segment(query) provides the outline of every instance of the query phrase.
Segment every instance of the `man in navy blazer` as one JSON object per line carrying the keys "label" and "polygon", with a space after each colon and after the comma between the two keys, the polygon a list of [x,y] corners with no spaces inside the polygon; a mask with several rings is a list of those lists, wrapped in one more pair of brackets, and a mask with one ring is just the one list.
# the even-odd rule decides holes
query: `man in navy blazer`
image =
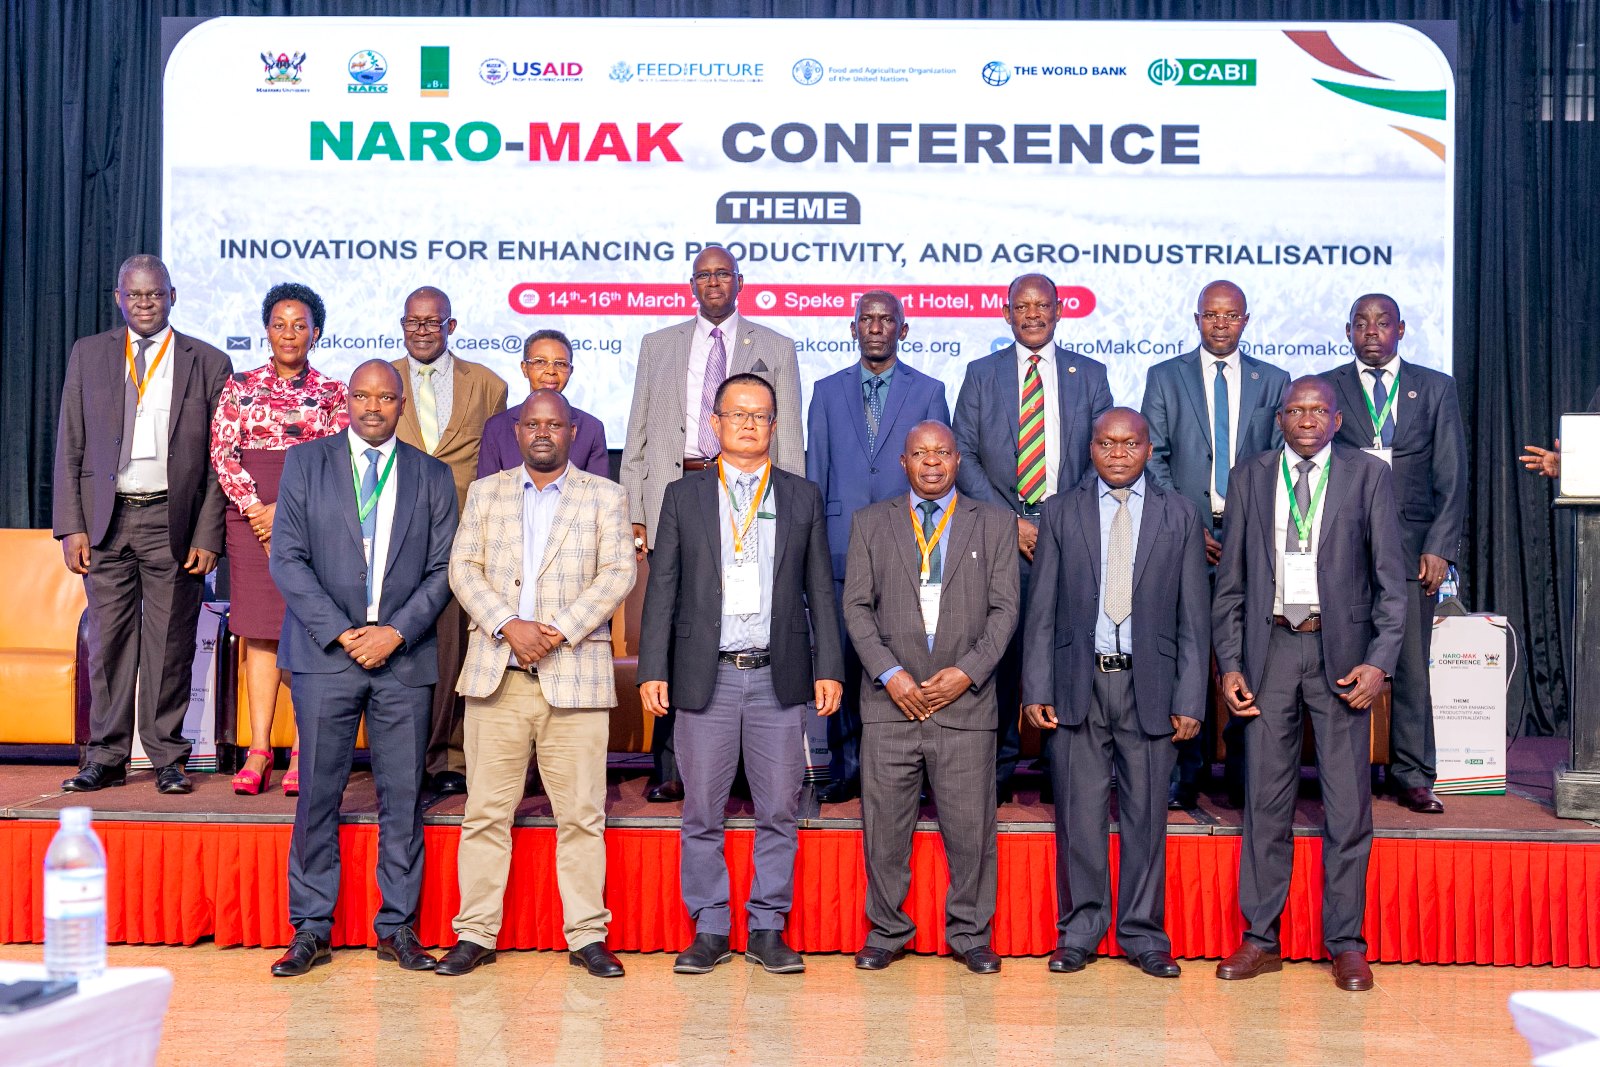
{"label": "man in navy blazer", "polygon": [[379,804],[378,882],[383,900],[375,919],[379,957],[411,970],[431,970],[436,962],[420,946],[413,931],[422,878],[421,790],[433,688],[439,680],[434,625],[449,596],[447,563],[457,520],[457,501],[451,468],[394,437],[404,403],[404,383],[391,364],[377,359],[358,366],[349,383],[350,430],[291,448],[285,458],[270,563],[271,574],[288,605],[278,652],[279,666],[289,672],[300,737],[302,779],[289,855],[290,920],[297,930],[285,954],[272,966],[275,976],[299,976],[331,958],[329,938],[340,883],[339,808],[350,771],[357,728],[364,712]]}
{"label": "man in navy blazer", "polygon": [[[1009,508],[1017,515],[1022,611],[1026,615],[1033,553],[1045,498],[1079,483],[1090,469],[1089,442],[1094,421],[1113,405],[1104,364],[1058,345],[1054,337],[1061,307],[1055,282],[1041,274],[1029,274],[1017,278],[1009,285],[1004,314],[1015,343],[970,363],[958,395],[953,427],[962,459],[957,482],[961,495]],[[1009,778],[1015,769],[1020,751],[1019,722],[1023,628],[1019,627],[995,673],[999,715],[997,747],[997,798],[1003,803],[1010,795]],[[1043,389],[1044,483],[1023,498],[1019,459],[1024,433],[1021,403],[1030,374],[1038,377]]]}
{"label": "man in navy blazer", "polygon": [[1292,828],[1306,716],[1313,726],[1323,805],[1322,931],[1338,987],[1356,992],[1373,986],[1362,929],[1372,831],[1370,784],[1370,709],[1400,657],[1406,610],[1406,563],[1389,467],[1378,458],[1333,441],[1342,420],[1334,387],[1314,375],[1290,383],[1278,419],[1287,447],[1241,460],[1230,477],[1226,524],[1213,604],[1213,636],[1224,699],[1233,715],[1245,718],[1246,802],[1238,888],[1246,929],[1242,945],[1216,968],[1219,979],[1238,980],[1281,969],[1280,920],[1288,896],[1293,862]]}
{"label": "man in navy blazer", "polygon": [[1086,966],[1111,924],[1108,811],[1113,769],[1117,783],[1120,853],[1116,940],[1129,959],[1155,978],[1180,975],[1164,925],[1167,788],[1178,742],[1195,736],[1204,717],[1209,678],[1210,592],[1205,563],[1203,525],[1192,503],[1146,476],[1151,444],[1145,420],[1131,409],[1113,408],[1097,420],[1092,445],[1096,474],[1046,502],[1037,550],[1026,631],[1023,684],[1024,714],[1047,738],[1056,797],[1058,945],[1049,962],[1051,972],[1072,973]]}
{"label": "man in navy blazer", "polygon": [[[1250,318],[1245,293],[1232,281],[1217,280],[1202,288],[1194,318],[1201,339],[1197,349],[1157,364],[1148,370],[1142,413],[1148,422],[1152,449],[1147,473],[1158,485],[1186,496],[1202,516],[1207,561],[1214,566],[1220,558],[1222,518],[1227,492],[1228,474],[1237,459],[1283,445],[1276,421],[1277,408],[1290,376],[1280,368],[1241,353],[1239,343]],[[1192,808],[1196,805],[1199,773],[1204,764],[1204,741],[1199,738],[1181,744],[1169,794],[1169,808]],[[1242,773],[1242,755],[1236,729],[1230,720],[1228,756],[1230,787],[1236,790]]]}
{"label": "man in navy blazer", "polygon": [[1406,329],[1396,301],[1386,294],[1367,294],[1355,300],[1345,329],[1356,359],[1322,373],[1335,387],[1345,417],[1336,440],[1369,451],[1390,462],[1406,555],[1407,583],[1405,637],[1394,674],[1391,708],[1389,784],[1401,804],[1417,813],[1441,814],[1444,807],[1433,791],[1437,775],[1429,660],[1436,597],[1451,565],[1461,557],[1468,502],[1468,465],[1464,426],[1454,380],[1449,375],[1399,359],[1398,347]]}
{"label": "man in navy blazer", "polygon": [[[806,477],[822,490],[837,604],[841,607],[852,518],[858,510],[870,504],[907,494],[911,489],[897,451],[911,428],[926,420],[949,424],[949,411],[943,382],[918,372],[897,359],[898,345],[908,334],[905,312],[898,296],[876,289],[861,295],[849,330],[861,353],[858,363],[816,382],[809,408]],[[817,794],[823,803],[838,803],[860,795],[860,662],[849,640],[841,612],[839,621],[845,659],[844,702],[840,713],[827,719],[832,781]]]}

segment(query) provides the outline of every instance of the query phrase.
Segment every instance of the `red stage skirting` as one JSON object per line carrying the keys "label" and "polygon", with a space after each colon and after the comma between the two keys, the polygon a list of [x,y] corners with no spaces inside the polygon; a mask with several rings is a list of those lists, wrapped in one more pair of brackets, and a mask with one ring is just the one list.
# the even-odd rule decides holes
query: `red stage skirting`
{"label": "red stage skirting", "polygon": [[[1374,961],[1514,965],[1600,966],[1600,845],[1378,837],[1371,853],[1366,928]],[[291,827],[286,824],[146,823],[98,822],[109,860],[108,938],[111,942],[189,944],[209,935],[220,945],[277,946],[288,942],[286,860]],[[678,894],[679,835],[675,830],[614,828],[607,831],[611,947],[626,951],[677,951],[689,942],[693,931]],[[1243,925],[1236,904],[1238,836],[1172,835],[1168,840],[1167,926],[1180,958],[1221,957],[1236,948]],[[789,932],[795,948],[809,952],[853,952],[865,941],[865,875],[859,830],[802,830]],[[992,944],[1002,955],[1043,955],[1055,948],[1054,835],[1010,832],[999,835],[999,897]],[[553,863],[554,829],[517,828],[501,948],[564,949]],[[0,823],[0,942],[42,942],[41,871],[54,822],[17,820]],[[370,944],[378,895],[373,873],[376,826],[343,826],[344,884],[332,938],[335,944]],[[453,943],[450,921],[458,901],[455,860],[459,829],[429,825],[426,832],[426,873],[417,933],[429,945]],[[1320,959],[1320,838],[1295,837],[1295,875],[1281,934],[1286,958]],[[943,952],[945,861],[937,833],[917,833],[908,911],[919,927],[914,951]],[[751,876],[752,830],[734,830],[727,835],[737,932]]]}

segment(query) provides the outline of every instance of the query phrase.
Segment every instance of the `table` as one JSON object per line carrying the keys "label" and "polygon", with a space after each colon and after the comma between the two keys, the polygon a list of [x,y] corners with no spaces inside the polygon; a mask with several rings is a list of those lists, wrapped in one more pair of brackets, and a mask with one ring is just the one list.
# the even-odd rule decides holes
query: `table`
{"label": "table", "polygon": [[[164,1016],[173,984],[172,974],[162,968],[108,968],[103,976],[81,983],[77,994],[16,1015],[0,1015],[0,1044],[7,1067],[144,1067],[156,1063]],[[44,965],[0,962],[0,982],[46,978]]]}

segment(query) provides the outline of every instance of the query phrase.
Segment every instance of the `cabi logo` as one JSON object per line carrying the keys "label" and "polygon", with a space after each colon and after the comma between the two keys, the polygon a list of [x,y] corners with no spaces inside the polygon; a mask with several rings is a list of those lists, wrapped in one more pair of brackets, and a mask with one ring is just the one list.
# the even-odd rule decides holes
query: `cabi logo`
{"label": "cabi logo", "polygon": [[1256,86],[1257,61],[1252,58],[1180,59],[1160,58],[1151,62],[1147,69],[1148,78],[1157,85],[1198,86]]}
{"label": "cabi logo", "polygon": [[353,84],[347,86],[347,93],[383,94],[388,92],[388,86],[379,84],[387,73],[387,64],[385,59],[380,53],[370,50],[362,50],[354,54],[349,60],[347,68]]}

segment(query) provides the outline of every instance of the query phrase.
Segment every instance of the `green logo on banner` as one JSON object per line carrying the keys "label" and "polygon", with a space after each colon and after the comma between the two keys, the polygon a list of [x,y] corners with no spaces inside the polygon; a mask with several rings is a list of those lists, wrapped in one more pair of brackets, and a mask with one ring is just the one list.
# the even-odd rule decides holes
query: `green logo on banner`
{"label": "green logo on banner", "polygon": [[420,46],[421,92],[423,96],[448,96],[450,77],[449,46]]}
{"label": "green logo on banner", "polygon": [[1201,58],[1163,59],[1154,60],[1147,69],[1148,76],[1154,84],[1186,86],[1253,86],[1257,84],[1256,77],[1257,61],[1252,59]]}

